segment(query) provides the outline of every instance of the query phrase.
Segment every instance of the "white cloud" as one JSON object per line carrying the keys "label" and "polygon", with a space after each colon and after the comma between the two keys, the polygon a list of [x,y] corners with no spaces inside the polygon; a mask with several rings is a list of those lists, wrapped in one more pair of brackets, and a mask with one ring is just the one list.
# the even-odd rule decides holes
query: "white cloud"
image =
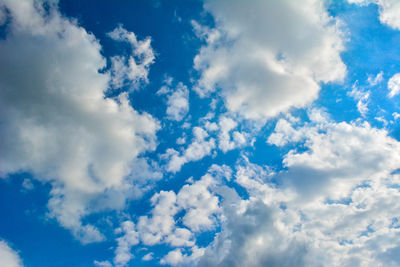
{"label": "white cloud", "polygon": [[218,138],[218,146],[224,153],[228,151],[244,145],[246,142],[246,138],[244,134],[237,131],[234,131],[231,136],[230,132],[236,128],[238,124],[233,119],[223,116],[222,115],[219,119],[219,128],[220,130]]}
{"label": "white cloud", "polygon": [[192,231],[197,232],[202,230],[213,229],[215,225],[215,216],[219,211],[219,199],[209,191],[209,188],[216,184],[212,175],[206,174],[198,181],[191,185],[184,185],[180,190],[177,196],[177,204],[186,212],[182,219],[183,224],[191,229]]}
{"label": "white cloud", "polygon": [[22,183],[22,187],[26,190],[32,190],[34,189],[34,185],[31,180],[32,179],[25,178]]}
{"label": "white cloud", "polygon": [[370,93],[369,91],[365,91],[359,88],[356,82],[352,87],[352,91],[348,92],[347,94],[357,101],[357,108],[360,113],[364,118],[368,112],[368,108]]}
{"label": "white cloud", "polygon": [[400,93],[400,73],[397,73],[390,78],[388,82],[388,89],[390,90],[389,95],[390,99],[391,98]]}
{"label": "white cloud", "polygon": [[178,172],[184,164],[193,161],[197,161],[210,154],[215,147],[215,139],[210,137],[210,139],[208,134],[203,128],[199,127],[193,127],[193,136],[194,136],[192,141],[185,150],[181,153],[173,149],[168,149],[163,156],[168,162],[166,167],[167,171],[172,172]]}
{"label": "white cloud", "polygon": [[220,88],[228,110],[241,113],[244,117],[254,119],[263,119],[274,116],[293,107],[302,107],[317,98],[320,87],[319,82],[330,82],[343,80],[347,69],[340,58],[340,54],[343,50],[342,34],[335,19],[329,17],[324,7],[323,1],[309,0],[299,2],[287,0],[283,1],[252,1],[248,2],[236,1],[231,2],[217,1],[209,1],[205,3],[205,8],[214,16],[216,23],[216,29],[199,28],[197,24],[193,25],[200,36],[205,36],[207,44],[203,46],[194,60],[194,66],[201,76],[195,89],[202,97]]}
{"label": "white cloud", "polygon": [[368,79],[367,80],[370,85],[371,86],[375,86],[383,81],[383,71],[380,71],[374,78],[372,75],[368,75]]}
{"label": "white cloud", "polygon": [[182,253],[182,249],[178,248],[172,251],[171,251],[165,256],[161,259],[160,263],[164,265],[178,266],[185,265],[195,265],[198,260],[204,254],[204,250],[203,248],[199,248],[196,246],[192,248],[191,249],[191,254]]}
{"label": "white cloud", "polygon": [[[199,180],[183,186],[176,195],[173,191],[161,191],[155,194],[151,199],[152,210],[148,216],[143,216],[139,217],[136,229],[132,221],[126,221],[115,231],[126,233],[121,237],[117,239],[118,246],[115,252],[116,256],[114,259],[115,266],[125,266],[134,256],[130,253],[132,246],[137,245],[139,241],[143,244],[149,246],[164,244],[178,248],[171,251],[161,260],[161,264],[169,264],[174,265],[194,263],[203,253],[205,249],[197,247],[194,233],[215,229],[218,223],[220,213],[219,200],[214,191],[215,188],[221,181],[230,179],[232,171],[229,167],[225,166],[212,165],[207,173]],[[145,256],[147,261],[153,259],[153,253],[151,252]],[[181,213],[179,221],[175,221],[175,217]],[[182,252],[186,250],[191,250],[190,254]]]}
{"label": "white cloud", "polygon": [[167,114],[167,118],[171,120],[180,121],[185,117],[189,110],[189,92],[186,86],[179,82],[174,90],[165,86],[162,87],[156,94],[168,94],[167,108],[166,112]]}
{"label": "white cloud", "polygon": [[149,261],[153,259],[153,253],[151,253],[153,252],[149,253],[143,256],[142,259],[144,261]]}
{"label": "white cloud", "polygon": [[108,261],[99,261],[95,260],[94,262],[95,266],[102,267],[113,267],[111,263]]}
{"label": "white cloud", "polygon": [[5,241],[1,240],[0,241],[0,266],[11,267],[21,267],[23,266],[22,261],[19,256],[18,253],[11,248],[10,247]]}
{"label": "white cloud", "polygon": [[162,191],[154,195],[151,200],[152,204],[154,207],[151,212],[151,216],[140,216],[138,223],[138,229],[141,241],[146,245],[151,245],[165,243],[175,247],[178,246],[194,246],[193,234],[188,230],[184,228],[175,227],[174,215],[182,208],[177,203],[177,197],[175,193],[171,191]]}
{"label": "white cloud", "polygon": [[[98,199],[110,193],[119,198],[127,194],[133,195],[132,188],[137,182],[131,167],[139,162],[137,157],[146,151],[155,149],[158,124],[149,114],[136,112],[130,105],[126,94],[120,94],[117,99],[104,98],[104,93],[108,88],[111,78],[110,73],[99,73],[105,66],[106,61],[100,54],[101,47],[95,37],[73,21],[61,16],[57,9],[56,3],[48,2],[51,8],[45,12],[41,3],[28,1],[2,1],[1,5],[6,6],[11,19],[7,27],[7,34],[0,44],[0,103],[1,123],[0,132],[2,137],[0,141],[0,176],[5,177],[10,173],[25,171],[33,173],[36,179],[52,183],[51,198],[48,205],[51,216],[55,216],[62,226],[71,230],[74,235],[84,243],[103,240],[103,236],[93,225],[82,225],[81,219],[90,212],[101,210],[103,205],[96,205]],[[97,204],[102,204],[107,208],[121,208],[124,202],[104,199]],[[150,47],[143,44],[136,48],[140,50]],[[145,184],[143,178],[139,177],[139,184]]]}
{"label": "white cloud", "polygon": [[276,173],[266,166],[260,166],[251,163],[246,159],[237,165],[234,181],[247,191],[248,197],[242,198],[234,189],[221,185],[214,188],[221,197],[220,205],[222,222],[221,229],[214,239],[199,262],[199,266],[324,266],[328,264],[334,266],[397,266],[400,262],[397,256],[399,231],[400,193],[398,189],[400,177],[396,172],[400,167],[400,143],[389,136],[385,130],[373,128],[366,123],[359,124],[333,122],[324,114],[317,110],[312,110],[309,115],[311,122],[305,122],[281,120],[275,131],[276,137],[269,141],[283,147],[289,143],[294,143],[302,150],[292,149],[284,157],[284,170]]}
{"label": "white cloud", "polygon": [[329,121],[322,123],[312,123],[306,126],[297,128],[295,134],[291,133],[284,138],[290,142],[304,142],[306,151],[301,153],[293,149],[286,154],[283,161],[284,165],[289,168],[288,173],[282,174],[281,181],[295,186],[297,191],[302,192],[309,197],[317,195],[329,196],[333,199],[338,199],[345,196],[355,186],[364,180],[375,179],[381,179],[389,175],[400,166],[398,163],[400,159],[400,145],[396,140],[389,137],[386,131],[373,128],[367,123],[360,124],[336,123]]}
{"label": "white cloud", "polygon": [[148,38],[142,41],[138,41],[136,36],[133,32],[129,32],[121,26],[118,27],[108,34],[110,38],[117,41],[129,43],[132,49],[132,54],[127,58],[123,56],[115,56],[111,58],[111,72],[112,76],[111,81],[112,88],[120,88],[128,84],[133,89],[137,89],[141,82],[148,83],[148,74],[150,65],[154,63],[155,56],[150,44],[152,39]]}
{"label": "white cloud", "polygon": [[136,231],[134,223],[130,221],[126,221],[122,223],[121,224],[120,230],[123,234],[124,235],[118,238],[117,237],[117,241],[118,245],[115,251],[114,264],[116,267],[121,266],[126,266],[126,264],[134,257],[131,253],[131,248],[139,243],[139,233]]}

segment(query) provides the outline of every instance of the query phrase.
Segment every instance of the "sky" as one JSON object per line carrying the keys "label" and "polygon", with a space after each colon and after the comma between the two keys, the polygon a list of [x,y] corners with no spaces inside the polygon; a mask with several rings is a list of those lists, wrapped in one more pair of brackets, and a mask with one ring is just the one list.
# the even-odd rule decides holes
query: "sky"
{"label": "sky", "polygon": [[92,0],[0,0],[0,267],[48,267],[203,266],[400,266],[400,0],[248,0],[152,0],[120,1]]}

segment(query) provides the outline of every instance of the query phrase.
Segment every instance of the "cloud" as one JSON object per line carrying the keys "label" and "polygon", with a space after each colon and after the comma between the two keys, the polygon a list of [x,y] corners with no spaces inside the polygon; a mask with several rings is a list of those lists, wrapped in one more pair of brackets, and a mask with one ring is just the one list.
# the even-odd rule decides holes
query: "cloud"
{"label": "cloud", "polygon": [[[360,113],[364,118],[368,112],[368,105],[370,101],[369,99],[370,95],[370,93],[369,91],[365,91],[359,88],[356,81],[356,83],[352,85],[352,91],[348,92],[347,94],[355,100],[357,101],[357,108]],[[375,80],[369,83],[372,85],[373,84],[376,84]]]}
{"label": "cloud", "polygon": [[389,94],[388,94],[390,98],[391,98],[400,93],[400,73],[394,75],[389,79],[388,84],[388,89],[390,90]]}
{"label": "cloud", "polygon": [[184,185],[180,190],[177,196],[177,203],[179,207],[185,210],[185,214],[182,219],[182,223],[190,229],[195,232],[209,229],[213,229],[216,223],[215,220],[215,215],[219,213],[219,199],[209,191],[209,188],[216,184],[212,175],[206,174],[198,181],[191,185]]}
{"label": "cloud", "polygon": [[[138,159],[144,152],[155,149],[158,122],[147,113],[139,113],[131,107],[127,94],[121,94],[115,98],[105,98],[104,93],[113,77],[109,72],[98,72],[106,66],[106,59],[100,54],[101,47],[95,37],[83,28],[77,25],[76,21],[65,18],[58,12],[56,2],[47,2],[49,9],[45,12],[44,3],[25,1],[2,1],[1,5],[7,7],[7,34],[0,43],[0,122],[0,133],[2,137],[0,141],[0,176],[5,177],[9,174],[21,171],[33,172],[35,178],[52,184],[51,197],[48,204],[50,216],[54,216],[62,226],[71,230],[75,237],[85,243],[103,240],[103,235],[92,225],[82,224],[81,220],[85,215],[103,208],[121,208],[124,204],[112,197],[132,196],[136,183],[146,184],[142,177],[136,177],[132,167],[138,164],[150,171],[155,168],[145,160]],[[121,28],[117,32],[123,32],[123,36],[134,36]],[[106,195],[110,197],[108,202],[105,198],[96,205],[96,201]],[[138,44],[138,49],[148,49],[148,45]],[[157,179],[158,175],[153,175],[150,179]]]}
{"label": "cloud", "polygon": [[[206,174],[197,181],[183,186],[178,193],[171,191],[161,191],[157,193],[150,199],[152,208],[149,215],[138,217],[136,228],[133,221],[125,221],[120,228],[115,229],[117,233],[125,233],[116,240],[118,244],[115,253],[114,263],[118,266],[126,266],[133,257],[130,251],[133,246],[137,245],[140,241],[143,245],[150,246],[166,244],[170,247],[177,248],[172,250],[160,260],[161,264],[179,265],[183,263],[188,264],[194,264],[204,252],[204,248],[199,248],[196,244],[195,234],[215,229],[218,224],[220,212],[219,199],[214,192],[215,187],[225,178],[230,180],[231,172],[230,168],[224,165],[222,166],[212,165]],[[149,260],[153,259],[153,252],[149,252],[144,260]]]}
{"label": "cloud", "polygon": [[328,264],[335,266],[396,266],[398,260],[396,255],[399,224],[400,194],[398,188],[400,177],[397,171],[400,167],[400,143],[389,136],[385,130],[373,128],[368,123],[338,123],[331,120],[328,115],[318,110],[311,110],[309,114],[310,122],[303,122],[293,119],[289,120],[281,119],[268,142],[281,146],[296,144],[295,148],[285,152],[283,159],[284,169],[277,172],[266,166],[259,166],[246,159],[239,161],[232,181],[246,190],[247,194],[238,194],[234,187],[225,186],[223,182],[213,187],[213,191],[220,196],[221,224],[221,231],[215,235],[214,241],[205,249],[204,256],[199,259],[199,266],[322,266]]}
{"label": "cloud", "polygon": [[305,255],[309,251],[306,243],[292,240],[279,225],[277,217],[277,210],[272,209],[261,202],[255,202],[251,201],[247,205],[244,212],[235,212],[232,208],[226,211],[227,220],[221,233],[215,239],[211,246],[207,248],[204,255],[199,262],[199,266],[301,266],[305,266]]}
{"label": "cloud", "polygon": [[124,221],[126,222],[121,223],[121,228],[119,229],[123,234],[124,235],[118,238],[117,237],[117,241],[118,245],[115,251],[115,253],[114,262],[115,266],[126,266],[126,265],[133,257],[133,256],[130,251],[132,246],[137,245],[139,242],[139,235],[137,231],[135,230],[135,226],[133,222],[129,221]]}
{"label": "cloud", "polygon": [[111,263],[108,261],[99,261],[95,260],[94,263],[95,266],[102,267],[113,267]]}
{"label": "cloud", "polygon": [[206,40],[206,45],[202,46],[199,53],[194,60],[194,68],[200,73],[200,78],[194,89],[202,96],[206,96],[215,91],[221,94],[229,111],[238,112],[246,118],[255,119],[263,119],[271,117],[292,107],[303,107],[317,98],[321,83],[341,81],[346,73],[346,67],[341,60],[340,55],[344,48],[338,21],[328,15],[322,1],[308,0],[300,3],[291,1],[252,1],[248,2],[236,1],[231,2],[217,1],[209,1],[205,3],[205,7],[214,17],[216,24],[216,29],[201,28],[198,24],[194,23],[194,27],[199,36]]}
{"label": "cloud", "polygon": [[164,265],[178,266],[187,265],[192,265],[204,254],[204,250],[203,248],[199,248],[195,246],[191,248],[191,252],[190,254],[182,253],[182,249],[179,249],[179,248],[169,252],[168,254],[161,259],[160,263]]}
{"label": "cloud", "polygon": [[368,75],[368,77],[367,82],[368,82],[370,86],[375,86],[383,81],[383,71],[380,71],[374,78],[372,75]]}
{"label": "cloud", "polygon": [[153,252],[149,253],[143,256],[142,259],[144,261],[149,261],[153,259],[153,253],[151,253]]}
{"label": "cloud", "polygon": [[0,264],[1,266],[14,267],[21,267],[23,266],[22,261],[19,256],[18,253],[11,248],[10,247],[5,241],[1,240],[0,241]]}
{"label": "cloud", "polygon": [[388,25],[388,26],[398,30],[400,29],[400,20],[399,16],[400,12],[400,3],[396,0],[348,0],[349,3],[353,3],[361,5],[367,5],[373,3],[379,6],[379,18],[381,22],[382,23]]}
{"label": "cloud", "polygon": [[167,108],[166,112],[167,114],[167,118],[171,120],[180,121],[185,117],[189,110],[189,92],[186,86],[180,82],[174,90],[164,85],[156,94],[168,94]]}
{"label": "cloud", "polygon": [[112,76],[111,81],[112,88],[120,88],[124,86],[129,86],[133,89],[137,89],[140,85],[141,82],[148,83],[149,66],[154,63],[155,56],[151,46],[151,39],[147,38],[141,41],[138,41],[136,36],[133,32],[129,32],[120,25],[107,35],[116,41],[129,43],[132,49],[132,54],[127,58],[123,56],[115,56],[111,58],[111,72]]}
{"label": "cloud", "polygon": [[204,129],[200,127],[193,127],[193,134],[194,136],[192,141],[185,150],[181,153],[173,149],[168,149],[162,157],[168,161],[166,167],[167,171],[172,172],[178,172],[184,164],[192,161],[196,161],[201,159],[206,156],[211,154],[212,150],[216,147],[214,138],[209,137],[208,133]]}
{"label": "cloud", "polygon": [[245,134],[242,133],[238,131],[233,131],[232,136],[229,133],[237,127],[237,121],[236,123],[233,119],[223,116],[222,115],[219,119],[219,126],[220,132],[218,138],[218,142],[219,140],[218,146],[224,153],[228,151],[245,145],[246,143],[246,139]]}
{"label": "cloud", "polygon": [[[336,199],[346,196],[353,187],[360,184],[365,180],[371,180],[382,179],[388,176],[399,167],[400,153],[400,144],[394,139],[388,136],[387,131],[373,128],[367,123],[358,124],[345,122],[335,123],[326,118],[325,122],[314,122],[290,131],[282,131],[278,124],[274,133],[268,141],[282,146],[289,142],[303,143],[305,151],[301,152],[294,149],[289,151],[284,157],[283,163],[285,167],[289,168],[288,172],[282,172],[281,183],[294,185],[297,191],[302,192],[309,197],[320,195]],[[280,136],[282,140],[277,140],[276,136]]]}

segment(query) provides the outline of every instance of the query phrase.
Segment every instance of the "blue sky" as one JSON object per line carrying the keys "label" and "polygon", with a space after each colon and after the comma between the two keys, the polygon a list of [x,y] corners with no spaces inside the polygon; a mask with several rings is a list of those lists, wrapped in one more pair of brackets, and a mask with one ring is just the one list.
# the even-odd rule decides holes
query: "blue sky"
{"label": "blue sky", "polygon": [[381,0],[229,1],[58,1],[0,0],[0,266],[96,266],[100,267],[147,266],[400,266],[400,110],[399,106],[400,84],[400,1]]}

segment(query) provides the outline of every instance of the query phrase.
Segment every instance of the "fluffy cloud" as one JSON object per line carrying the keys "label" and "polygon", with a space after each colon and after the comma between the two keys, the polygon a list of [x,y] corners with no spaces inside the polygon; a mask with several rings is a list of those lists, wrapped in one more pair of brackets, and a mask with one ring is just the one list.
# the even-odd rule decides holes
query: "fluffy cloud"
{"label": "fluffy cloud", "polygon": [[0,264],[1,266],[14,267],[21,267],[23,266],[22,261],[19,256],[18,253],[11,248],[9,246],[5,241],[1,240],[0,241]]}
{"label": "fluffy cloud", "polygon": [[179,82],[174,90],[164,85],[156,94],[168,94],[167,109],[166,111],[168,119],[177,121],[181,121],[185,117],[189,110],[189,92],[186,86]]}
{"label": "fluffy cloud", "polygon": [[[122,208],[124,201],[118,200],[121,196],[132,195],[142,190],[135,187],[136,179],[132,166],[139,164],[152,173],[153,166],[146,161],[137,159],[143,152],[154,149],[156,144],[155,133],[159,125],[149,114],[136,112],[130,105],[127,95],[123,93],[114,99],[104,98],[104,91],[108,89],[112,77],[109,72],[103,73],[98,72],[106,66],[106,61],[100,53],[101,46],[93,35],[88,33],[74,21],[65,18],[58,12],[56,3],[49,2],[47,12],[42,3],[29,1],[1,1],[0,5],[7,8],[6,19],[2,19],[8,32],[0,44],[0,125],[0,133],[2,137],[0,141],[0,173],[2,177],[20,171],[31,171],[36,178],[52,184],[51,197],[48,205],[51,215],[56,217],[61,225],[71,230],[75,236],[83,242],[102,241],[102,235],[94,226],[81,224],[81,218],[90,212],[96,211],[102,208]],[[149,51],[149,42],[138,43],[136,49]],[[120,38],[135,36],[119,27],[116,32],[121,33]],[[139,177],[139,183],[146,184],[145,178]],[[157,179],[160,175],[153,175],[152,179]]]}
{"label": "fluffy cloud", "polygon": [[[231,175],[231,170],[225,165],[221,166],[213,165],[205,175],[199,180],[183,186],[177,194],[172,191],[161,191],[153,196],[150,201],[153,208],[149,215],[139,217],[136,228],[132,221],[125,221],[115,232],[124,234],[116,240],[118,244],[115,253],[114,262],[116,266],[126,266],[133,257],[131,253],[131,248],[140,242],[145,245],[150,246],[163,244],[167,244],[172,247],[176,247],[161,259],[160,264],[178,265],[195,263],[204,252],[204,248],[199,248],[196,244],[195,234],[215,229],[220,219],[220,214],[219,199],[214,192],[216,187],[224,177],[229,179]],[[151,260],[154,254],[151,252],[145,256],[144,260]]]}
{"label": "fluffy cloud", "polygon": [[168,162],[166,167],[167,171],[174,172],[178,172],[184,164],[193,161],[197,161],[210,154],[215,147],[215,139],[210,137],[204,129],[200,127],[193,127],[193,134],[194,136],[191,144],[189,144],[187,148],[181,153],[173,149],[168,149],[163,156]]}
{"label": "fluffy cloud", "polygon": [[219,117],[219,124],[220,132],[218,138],[219,144],[218,142],[218,147],[224,152],[234,149],[241,146],[245,145],[246,141],[246,138],[244,134],[239,132],[240,131],[233,131],[232,135],[229,133],[237,127],[237,123],[232,119],[224,116]]}
{"label": "fluffy cloud", "polygon": [[121,228],[117,229],[124,234],[122,236],[118,238],[117,237],[117,241],[118,245],[115,251],[115,253],[114,262],[115,266],[125,266],[133,257],[133,256],[130,251],[132,246],[137,245],[139,242],[139,236],[138,232],[136,232],[134,223],[130,221],[126,221],[121,224]]}
{"label": "fluffy cloud", "polygon": [[310,122],[302,123],[295,119],[280,120],[268,141],[279,146],[285,146],[289,143],[302,144],[302,150],[293,149],[286,154],[283,161],[285,169],[276,173],[266,166],[260,166],[250,163],[246,158],[237,166],[233,181],[245,189],[248,195],[246,198],[238,194],[234,188],[228,187],[222,183],[212,188],[221,198],[221,230],[199,260],[199,266],[323,266],[328,263],[333,266],[396,266],[400,263],[396,253],[398,249],[399,228],[400,194],[398,188],[400,177],[396,172],[400,167],[400,142],[388,136],[386,130],[376,129],[365,123],[338,123],[331,121],[327,115],[317,110],[312,110],[309,115]]}
{"label": "fluffy cloud", "polygon": [[322,1],[312,0],[298,2],[286,1],[252,1],[248,2],[236,1],[231,2],[217,1],[209,1],[205,3],[205,8],[214,16],[216,23],[216,29],[201,28],[198,24],[194,24],[195,29],[199,36],[205,38],[207,44],[203,46],[194,60],[194,67],[201,74],[195,89],[201,96],[205,96],[212,92],[220,89],[227,108],[231,111],[238,112],[247,118],[256,119],[263,119],[274,116],[293,107],[301,107],[317,98],[320,87],[319,82],[330,82],[343,80],[347,69],[340,58],[340,54],[343,50],[343,43],[337,21],[327,14]]}
{"label": "fluffy cloud", "polygon": [[[396,95],[400,93],[400,73],[398,73],[391,77],[389,81],[388,80],[388,85],[389,91],[390,89],[389,96],[390,98],[395,96]],[[400,12],[399,13],[400,15]]]}
{"label": "fluffy cloud", "polygon": [[219,211],[219,199],[209,191],[209,188],[215,185],[215,180],[211,175],[207,174],[201,178],[202,179],[191,185],[184,185],[180,190],[177,196],[177,205],[186,211],[186,212],[182,219],[183,224],[191,229],[192,231],[197,232],[202,230],[214,228],[215,222],[215,216]]}
{"label": "fluffy cloud", "polygon": [[132,49],[132,55],[130,55],[128,59],[123,56],[115,56],[111,58],[111,71],[112,75],[111,84],[114,88],[120,88],[127,85],[133,89],[137,89],[141,82],[148,82],[148,74],[150,65],[154,62],[155,56],[150,44],[151,42],[150,38],[138,42],[136,35],[132,32],[129,32],[120,25],[120,26],[108,34],[112,39],[121,42],[125,42],[130,44]]}
{"label": "fluffy cloud", "polygon": [[289,172],[283,172],[280,178],[283,184],[290,184],[296,187],[297,192],[302,192],[309,197],[319,195],[333,199],[339,199],[346,196],[354,186],[359,185],[364,181],[383,179],[390,176],[393,171],[400,167],[400,143],[389,137],[386,131],[373,128],[367,123],[358,124],[340,123],[331,122],[327,117],[325,122],[315,123],[289,131],[281,131],[280,126],[269,139],[270,143],[283,145],[285,141],[277,141],[276,134],[289,142],[304,142],[306,151],[300,152],[293,150],[286,154],[283,161],[284,165],[289,168]]}
{"label": "fluffy cloud", "polygon": [[179,249],[179,248],[169,252],[168,254],[161,259],[160,263],[164,265],[168,264],[169,265],[173,266],[192,265],[204,254],[204,250],[203,248],[199,248],[195,246],[195,247],[191,248],[191,252],[190,254],[182,253],[182,249]]}

